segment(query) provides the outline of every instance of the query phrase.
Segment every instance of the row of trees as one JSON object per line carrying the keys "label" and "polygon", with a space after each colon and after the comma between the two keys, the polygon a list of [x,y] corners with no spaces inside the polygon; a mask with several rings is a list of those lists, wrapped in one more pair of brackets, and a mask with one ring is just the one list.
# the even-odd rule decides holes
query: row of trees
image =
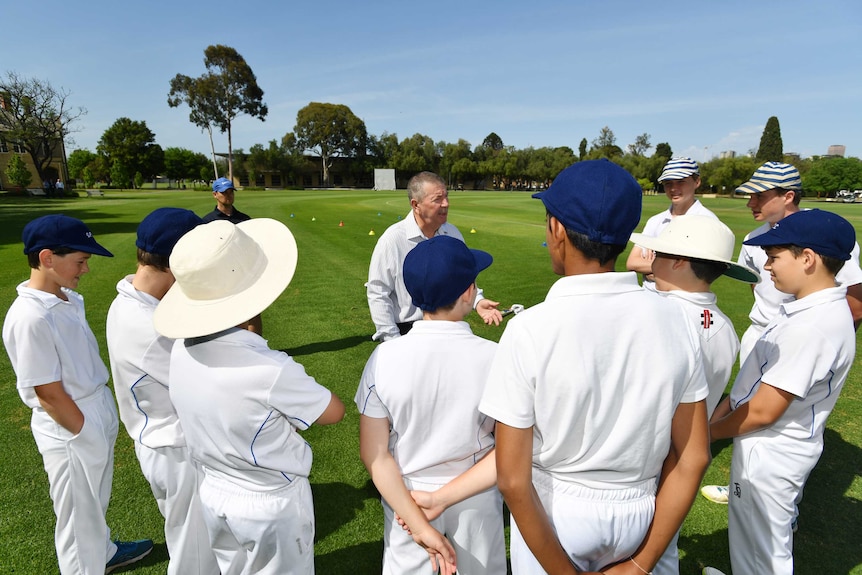
{"label": "row of trees", "polygon": [[[500,136],[492,131],[477,147],[462,139],[454,143],[435,142],[429,136],[418,134],[401,139],[395,134],[367,135],[364,124],[345,105],[311,103],[298,112],[296,127],[280,139],[254,145],[246,152],[241,149],[233,151],[235,176],[260,183],[264,172],[280,174],[285,182],[315,168],[305,153],[312,150],[321,163],[318,167],[326,180],[334,157],[351,157],[349,169],[354,175],[370,173],[376,167],[393,168],[404,174],[430,170],[441,174],[453,186],[466,181],[480,188],[519,189],[547,185],[565,167],[577,160],[607,158],[619,164],[635,176],[644,189],[653,189],[665,163],[673,155],[669,143],[658,143],[651,155],[645,155],[652,147],[649,134],[641,134],[623,153],[611,128],[605,127],[591,143],[582,138],[577,154],[569,147],[517,148],[505,145]],[[212,178],[212,169],[205,155],[181,148],[161,149],[144,122],[120,118],[101,136],[96,153],[78,149],[69,156],[69,173],[89,185],[98,180],[125,186],[159,174],[175,180]],[[766,158],[788,159],[799,168],[807,191],[821,196],[842,189],[862,189],[862,162],[855,158],[829,158],[809,159],[785,158],[773,149],[771,156],[744,156],[711,160],[701,164],[702,190],[728,194],[749,177]]]}

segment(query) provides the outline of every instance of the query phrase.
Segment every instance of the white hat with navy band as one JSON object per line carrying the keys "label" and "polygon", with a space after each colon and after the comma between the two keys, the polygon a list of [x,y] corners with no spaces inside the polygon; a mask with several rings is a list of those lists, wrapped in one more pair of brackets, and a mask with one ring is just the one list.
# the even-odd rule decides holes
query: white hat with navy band
{"label": "white hat with navy band", "polygon": [[667,163],[658,179],[659,182],[670,180],[680,180],[693,175],[699,175],[699,167],[696,161],[688,157],[673,157]]}
{"label": "white hat with navy band", "polygon": [[801,178],[798,169],[790,164],[778,162],[766,162],[756,170],[750,180],[737,188],[736,192],[751,194],[759,193],[773,189],[780,189],[799,192],[802,188]]}

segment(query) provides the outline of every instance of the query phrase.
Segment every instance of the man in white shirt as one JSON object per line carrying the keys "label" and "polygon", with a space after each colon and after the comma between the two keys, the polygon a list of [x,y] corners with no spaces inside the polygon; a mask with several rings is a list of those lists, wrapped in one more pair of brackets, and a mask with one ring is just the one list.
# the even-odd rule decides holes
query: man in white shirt
{"label": "man in white shirt", "polygon": [[[366,286],[369,308],[376,331],[371,339],[384,341],[396,338],[406,333],[416,320],[422,319],[422,311],[413,304],[403,281],[403,263],[407,254],[420,242],[439,235],[449,235],[464,242],[463,236],[458,229],[447,221],[449,205],[448,194],[445,183],[438,175],[431,172],[421,172],[408,181],[408,195],[412,211],[403,219],[389,227],[380,237],[372,254]],[[487,324],[499,325],[502,319],[501,312],[497,309],[498,303],[484,298],[482,289],[478,289],[474,306],[477,312]]]}

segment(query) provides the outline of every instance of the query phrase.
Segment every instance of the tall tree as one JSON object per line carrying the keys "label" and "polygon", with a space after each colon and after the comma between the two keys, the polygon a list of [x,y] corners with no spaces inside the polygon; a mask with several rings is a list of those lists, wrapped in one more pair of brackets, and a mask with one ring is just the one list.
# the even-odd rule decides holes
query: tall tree
{"label": "tall tree", "polygon": [[127,176],[124,183],[130,182],[133,174],[140,171],[148,180],[164,169],[164,153],[160,146],[155,143],[155,135],[149,129],[144,121],[134,121],[125,117],[119,119],[109,128],[104,132],[97,145],[97,152],[106,158],[107,164],[111,166],[111,179],[114,180],[116,175],[123,175]]}
{"label": "tall tree", "polygon": [[779,122],[777,116],[773,116],[768,119],[761,137],[760,144],[756,154],[756,159],[762,161],[774,161],[779,162],[783,161],[783,144],[781,136]]}
{"label": "tall tree", "polygon": [[294,131],[298,145],[303,149],[315,152],[321,157],[324,185],[329,186],[329,170],[332,165],[332,158],[337,156],[352,157],[363,155],[367,145],[367,132],[364,122],[359,118],[346,105],[313,102],[299,110]]}
{"label": "tall tree", "polygon": [[656,145],[653,157],[660,157],[665,158],[665,162],[672,157],[672,151],[671,147],[668,143],[664,142]]}
{"label": "tall tree", "polygon": [[5,139],[17,143],[30,157],[39,175],[40,180],[44,180],[47,174],[57,169],[50,169],[55,157],[62,157],[64,142],[69,141],[74,125],[87,111],[82,108],[71,108],[67,101],[70,93],[62,89],[55,89],[49,82],[36,79],[25,78],[14,72],[7,72],[5,77],[0,78],[0,125]]}
{"label": "tall tree", "polygon": [[482,146],[496,151],[502,150],[504,146],[502,139],[495,132],[491,132],[483,141]]}
{"label": "tall tree", "polygon": [[579,147],[579,155],[578,159],[582,161],[586,158],[587,152],[588,143],[586,138],[582,138]]}
{"label": "tall tree", "polygon": [[178,73],[171,81],[168,102],[169,106],[176,107],[183,103],[188,104],[191,110],[189,118],[192,123],[211,132],[211,127],[215,126],[228,137],[228,178],[233,178],[232,122],[239,114],[246,114],[264,121],[269,109],[263,102],[263,93],[251,68],[240,54],[233,48],[221,45],[206,47],[204,62],[207,72],[198,78],[191,78]]}
{"label": "tall tree", "polygon": [[636,137],[635,143],[628,145],[628,151],[633,155],[642,157],[651,146],[650,140],[650,136],[648,133],[644,133]]}
{"label": "tall tree", "polygon": [[601,129],[600,135],[592,141],[592,148],[588,156],[593,159],[600,158],[615,158],[623,155],[622,149],[616,145],[616,138],[612,130],[607,125]]}

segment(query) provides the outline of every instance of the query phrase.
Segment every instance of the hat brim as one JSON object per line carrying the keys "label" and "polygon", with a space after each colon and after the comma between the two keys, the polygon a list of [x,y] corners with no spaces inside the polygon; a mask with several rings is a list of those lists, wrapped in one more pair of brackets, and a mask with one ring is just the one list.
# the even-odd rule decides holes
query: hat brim
{"label": "hat brim", "polygon": [[726,276],[747,283],[756,284],[761,281],[760,275],[746,267],[727,259],[719,257],[701,250],[694,249],[688,246],[682,247],[675,243],[664,240],[660,237],[648,236],[641,233],[633,233],[630,240],[637,245],[656,252],[677,256],[704,260],[722,263],[729,266],[722,274]]}
{"label": "hat brim", "polygon": [[298,253],[295,239],[289,229],[280,222],[267,218],[258,218],[242,222],[236,225],[259,245],[267,262],[259,276],[244,290],[223,298],[211,300],[197,300],[189,298],[176,282],[169,290],[158,305],[153,318],[155,330],[163,336],[174,339],[195,337],[209,335],[238,325],[256,316],[272,304],[289,284],[295,272]]}

